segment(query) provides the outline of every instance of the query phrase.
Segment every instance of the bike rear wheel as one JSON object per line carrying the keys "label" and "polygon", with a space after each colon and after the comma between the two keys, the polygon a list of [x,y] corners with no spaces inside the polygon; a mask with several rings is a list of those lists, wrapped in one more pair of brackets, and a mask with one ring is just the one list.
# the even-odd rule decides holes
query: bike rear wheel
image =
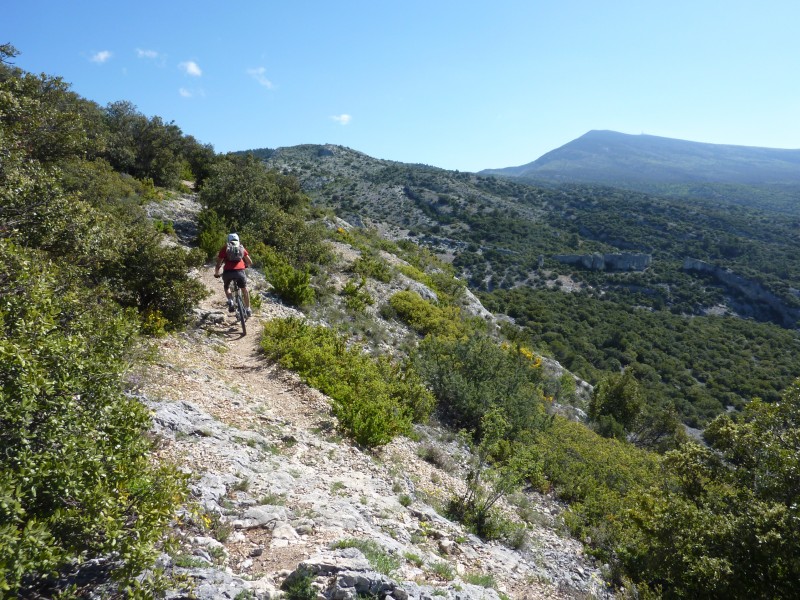
{"label": "bike rear wheel", "polygon": [[247,315],[243,300],[241,291],[237,286],[235,290],[235,298],[237,317],[241,324],[243,335],[247,335],[246,325]]}

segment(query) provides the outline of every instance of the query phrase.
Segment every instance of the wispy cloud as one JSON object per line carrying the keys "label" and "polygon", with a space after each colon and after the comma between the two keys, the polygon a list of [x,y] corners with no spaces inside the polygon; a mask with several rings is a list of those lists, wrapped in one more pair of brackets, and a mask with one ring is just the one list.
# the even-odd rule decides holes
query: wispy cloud
{"label": "wispy cloud", "polygon": [[259,67],[255,68],[247,69],[247,74],[257,81],[259,84],[268,89],[273,89],[274,86],[272,82],[265,76],[266,70],[264,67]]}
{"label": "wispy cloud", "polygon": [[108,61],[112,56],[112,52],[105,50],[98,52],[91,56],[90,60],[95,63],[102,64]]}
{"label": "wispy cloud", "polygon": [[198,77],[202,76],[202,71],[196,62],[192,61],[186,61],[179,64],[178,66],[185,71],[185,73],[191,76]]}
{"label": "wispy cloud", "polygon": [[339,115],[335,115],[330,118],[335,121],[344,126],[349,124],[352,119],[351,115],[347,114],[343,114]]}
{"label": "wispy cloud", "polygon": [[159,53],[157,51],[148,49],[143,49],[137,48],[136,53],[139,58],[155,59],[159,57]]}
{"label": "wispy cloud", "polygon": [[191,91],[185,88],[179,88],[179,93],[182,97],[187,98],[191,98],[193,95]]}

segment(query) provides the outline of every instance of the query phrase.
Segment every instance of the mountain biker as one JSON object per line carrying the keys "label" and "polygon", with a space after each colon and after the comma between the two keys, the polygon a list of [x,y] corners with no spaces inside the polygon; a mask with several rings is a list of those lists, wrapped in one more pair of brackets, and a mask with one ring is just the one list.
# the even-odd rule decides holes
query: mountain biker
{"label": "mountain biker", "polygon": [[[228,311],[233,313],[234,309],[233,297],[230,288],[231,282],[236,279],[241,290],[247,316],[251,316],[250,300],[245,269],[252,266],[252,261],[246,249],[240,243],[238,233],[230,233],[227,237],[227,241],[218,254],[214,277],[222,277],[224,284],[224,291],[227,299]],[[220,276],[220,268],[224,265],[222,274]]]}

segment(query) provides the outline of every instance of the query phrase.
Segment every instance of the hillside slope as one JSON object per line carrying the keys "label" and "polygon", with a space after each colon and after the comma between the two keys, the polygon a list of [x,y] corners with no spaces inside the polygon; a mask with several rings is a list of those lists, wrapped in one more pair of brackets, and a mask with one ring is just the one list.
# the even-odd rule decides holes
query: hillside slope
{"label": "hillside slope", "polygon": [[[600,571],[584,556],[581,544],[559,534],[559,506],[545,497],[529,494],[530,510],[540,516],[528,543],[515,550],[496,543],[485,543],[433,510],[464,485],[459,476],[464,451],[444,430],[419,426],[417,442],[403,437],[371,454],[339,439],[327,397],[303,384],[297,376],[265,361],[258,348],[262,323],[270,319],[302,315],[276,301],[255,272],[252,286],[263,296],[263,306],[250,323],[244,338],[225,309],[221,286],[208,266],[196,273],[212,294],[196,309],[197,322],[185,333],[162,339],[157,363],[135,377],[136,393],[153,409],[157,435],[162,436],[161,457],[178,462],[191,477],[191,488],[200,508],[178,529],[182,547],[176,558],[162,557],[171,572],[189,577],[199,598],[224,598],[248,591],[260,598],[271,598],[284,580],[305,568],[315,572],[317,585],[353,598],[355,591],[347,582],[380,587],[397,599],[436,596],[466,598],[567,598],[589,593],[606,597]],[[332,549],[338,541],[375,548],[381,565],[393,567],[386,577],[356,550]],[[438,466],[419,458],[430,448],[451,461]]]}
{"label": "hillside slope", "polygon": [[[511,306],[503,299],[493,307],[525,324],[533,344],[593,385],[606,374],[630,366],[646,381],[651,402],[665,401],[677,407],[684,421],[696,426],[730,406],[741,406],[755,394],[775,400],[800,370],[793,331],[800,315],[800,239],[794,216],[731,206],[728,202],[698,203],[596,185],[535,186],[517,178],[500,178],[380,160],[344,147],[308,145],[253,152],[273,167],[296,177],[317,206],[331,210],[346,220],[404,244],[410,242],[429,248],[453,264],[459,276],[487,303],[513,289]],[[630,337],[622,342],[607,328],[611,322],[625,323]],[[691,323],[703,333],[675,337]],[[749,344],[738,343],[733,331],[742,331]],[[720,365],[743,352],[735,367]],[[600,314],[608,314],[597,327],[591,325]],[[574,318],[564,318],[567,304]]]}
{"label": "hillside slope", "polygon": [[516,167],[486,170],[481,173],[576,182],[648,182],[652,183],[711,182],[751,184],[800,184],[800,150],[793,150],[701,143],[642,134],[631,135],[610,131],[593,130],[530,163]]}

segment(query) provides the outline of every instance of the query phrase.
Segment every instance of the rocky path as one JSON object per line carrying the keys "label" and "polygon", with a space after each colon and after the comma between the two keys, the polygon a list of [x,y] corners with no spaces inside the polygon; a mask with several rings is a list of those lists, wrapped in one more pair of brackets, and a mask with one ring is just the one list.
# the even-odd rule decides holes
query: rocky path
{"label": "rocky path", "polygon": [[[283,580],[311,572],[319,592],[327,598],[390,597],[395,599],[444,597],[466,599],[507,597],[521,599],[606,597],[599,571],[583,555],[581,544],[557,534],[557,507],[539,497],[535,506],[541,525],[529,532],[526,547],[516,551],[496,543],[485,543],[444,518],[433,509],[463,485],[457,475],[460,449],[441,429],[420,427],[418,441],[402,438],[373,453],[361,451],[339,437],[326,397],[302,383],[297,376],[266,361],[259,353],[260,326],[265,320],[301,314],[263,293],[262,307],[248,322],[248,335],[243,337],[232,315],[227,314],[220,281],[214,279],[212,266],[197,272],[211,293],[196,311],[197,321],[187,332],[161,339],[157,361],[132,379],[135,391],[152,409],[162,458],[176,461],[191,477],[192,503],[176,532],[182,541],[178,555],[161,557],[166,569],[187,579],[186,588],[170,591],[171,598],[276,598]],[[450,458],[435,465],[420,458],[421,453]],[[336,544],[378,550],[367,558],[355,548],[332,548]]]}

